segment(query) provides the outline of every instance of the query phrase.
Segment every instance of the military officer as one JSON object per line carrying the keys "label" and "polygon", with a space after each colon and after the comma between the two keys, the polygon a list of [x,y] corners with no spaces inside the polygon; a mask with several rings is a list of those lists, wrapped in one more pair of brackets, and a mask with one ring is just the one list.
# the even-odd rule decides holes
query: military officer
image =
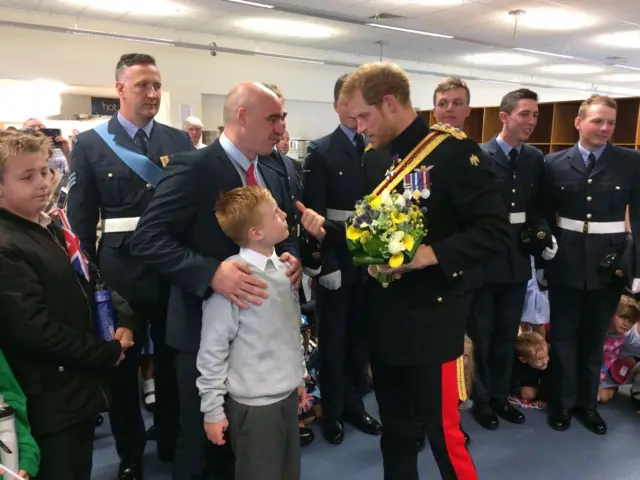
{"label": "military officer", "polygon": [[[406,175],[423,166],[432,166],[425,180],[421,174],[420,184],[410,186],[430,192],[418,201],[421,208],[426,208],[429,231],[412,262],[395,269],[380,266],[378,271],[397,277],[387,288],[378,282],[367,282],[366,302],[368,343],[376,394],[383,426],[381,443],[385,480],[417,480],[416,415],[425,422],[428,439],[443,479],[474,480],[477,475],[460,429],[458,369],[463,350],[466,321],[471,297],[465,291],[464,272],[496,255],[508,244],[508,216],[495,187],[492,169],[484,163],[478,144],[453,127],[435,126],[431,129],[412,107],[408,75],[395,64],[375,63],[361,66],[346,78],[341,94],[348,102],[350,112],[358,119],[358,131],[368,135],[374,148],[390,145],[396,159],[387,177],[376,189],[376,193],[402,190]],[[326,220],[310,208],[299,206],[303,212],[301,222],[309,232],[323,241],[323,250],[345,241],[345,224]]]}
{"label": "military officer", "polygon": [[[547,231],[548,227],[542,219],[541,204],[541,178],[544,168],[544,158],[541,151],[525,143],[535,128],[538,116],[538,94],[525,88],[507,93],[501,100],[499,118],[503,125],[501,132],[480,147],[492,158],[495,167],[497,188],[509,213],[511,240],[509,248],[485,263],[483,268],[484,284],[475,294],[468,327],[469,334],[474,343],[476,375],[473,391],[474,406],[473,415],[480,425],[488,429],[496,429],[499,425],[498,416],[511,423],[522,424],[525,420],[524,414],[512,406],[508,400],[510,393],[515,344],[521,320],[527,285],[532,276],[531,258],[520,242],[520,232],[525,224],[532,224],[541,230]],[[543,251],[544,258],[551,260],[557,249],[557,243]]]}
{"label": "military officer", "polygon": [[[89,255],[97,260],[104,280],[125,298],[143,322],[150,322],[154,347],[156,398],[154,417],[158,454],[161,460],[171,460],[177,433],[177,388],[172,353],[165,344],[165,327],[168,287],[151,270],[129,254],[129,242],[138,220],[153,196],[154,184],[170,154],[193,149],[193,144],[186,133],[154,121],[161,100],[161,78],[153,57],[143,54],[124,54],[116,65],[116,89],[120,98],[120,110],[108,123],[77,135],[72,154],[68,211],[71,224]],[[138,365],[143,341],[137,341],[115,374],[110,414],[111,426],[121,461],[119,479],[126,480],[142,478],[142,458],[145,446],[145,428],[140,409],[138,382]],[[96,226],[102,218],[102,235],[96,251]]]}
{"label": "military officer", "polygon": [[[615,253],[620,254],[625,242],[625,213],[628,204],[631,232],[640,232],[640,156],[635,151],[609,144],[616,124],[617,105],[613,98],[594,94],[581,104],[574,124],[580,136],[574,147],[547,156],[544,177],[547,219],[558,241],[559,249],[554,259],[544,263],[544,273],[549,286],[550,305],[553,322],[550,335],[551,396],[548,422],[553,429],[562,431],[569,428],[572,413],[590,430],[597,434],[606,434],[607,426],[596,409],[603,344],[607,329],[620,297],[621,285],[600,265],[607,256]],[[640,291],[640,280],[634,278],[630,286],[634,294]],[[637,275],[640,258],[636,241],[634,270]]]}
{"label": "military officer", "polygon": [[[367,379],[367,359],[363,335],[363,303],[365,270],[354,266],[352,257],[344,241],[332,251],[325,253],[320,273],[317,278],[319,284],[317,296],[319,331],[320,379],[324,421],[323,433],[328,443],[341,444],[344,438],[344,420],[348,421],[365,433],[376,435],[381,431],[381,424],[366,412],[362,399],[368,390]],[[345,102],[339,102],[339,94],[346,78],[345,74],[336,81],[334,88],[334,108],[341,124],[327,136],[310,142],[303,167],[304,204],[334,221],[345,222],[351,215],[356,203],[363,195],[362,160],[366,144],[363,135],[357,132],[357,121],[349,116]]]}

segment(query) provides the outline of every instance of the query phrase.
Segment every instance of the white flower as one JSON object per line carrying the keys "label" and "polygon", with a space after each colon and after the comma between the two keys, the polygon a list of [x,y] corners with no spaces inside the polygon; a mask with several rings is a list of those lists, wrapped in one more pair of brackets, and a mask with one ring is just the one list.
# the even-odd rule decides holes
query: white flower
{"label": "white flower", "polygon": [[392,234],[391,239],[388,246],[389,253],[392,255],[402,252],[406,250],[406,248],[402,241],[404,237],[404,232],[400,231],[397,231]]}
{"label": "white flower", "polygon": [[382,204],[387,206],[391,206],[393,205],[393,201],[388,191],[384,190],[381,195],[382,199]]}
{"label": "white flower", "polygon": [[406,203],[405,199],[402,195],[398,195],[396,199],[395,200],[394,204],[397,209],[401,209],[405,207]]}

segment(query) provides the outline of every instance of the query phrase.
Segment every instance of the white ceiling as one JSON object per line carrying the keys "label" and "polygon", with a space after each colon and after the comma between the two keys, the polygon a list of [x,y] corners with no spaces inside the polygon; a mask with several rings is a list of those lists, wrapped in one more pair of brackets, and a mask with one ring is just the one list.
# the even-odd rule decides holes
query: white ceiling
{"label": "white ceiling", "polygon": [[[383,58],[441,64],[596,83],[612,84],[605,74],[634,74],[638,81],[618,84],[627,87],[640,87],[640,42],[631,42],[625,47],[606,46],[596,41],[599,36],[627,30],[640,30],[640,0],[459,0],[457,5],[425,6],[430,0],[263,0],[277,8],[268,9],[236,4],[221,0],[0,0],[0,7],[99,19],[178,30],[233,37],[377,57],[380,53],[379,41],[383,42]],[[238,27],[238,22],[248,18],[277,19],[305,22],[333,29],[333,35],[322,38],[290,37],[283,28],[266,33]],[[473,65],[465,57],[472,54],[496,52],[514,52],[510,47],[516,47],[577,57],[570,59],[519,52],[537,59],[534,64],[522,66]],[[514,17],[508,15],[508,10],[521,9],[532,15],[535,10],[551,8],[566,13],[562,25],[567,26],[586,15],[591,21],[591,25],[569,30],[550,29],[558,20],[549,14],[535,29],[527,26],[527,13],[522,16],[514,38]],[[582,64],[602,68],[598,73],[569,75],[547,72],[543,68],[556,64]],[[365,26],[366,21],[404,28],[450,35],[455,39],[445,39]],[[611,66],[604,60],[608,57],[624,57],[615,62],[637,67],[636,71]],[[368,18],[380,13],[400,14],[400,20],[372,20]],[[289,13],[285,10],[296,10],[298,14]]]}

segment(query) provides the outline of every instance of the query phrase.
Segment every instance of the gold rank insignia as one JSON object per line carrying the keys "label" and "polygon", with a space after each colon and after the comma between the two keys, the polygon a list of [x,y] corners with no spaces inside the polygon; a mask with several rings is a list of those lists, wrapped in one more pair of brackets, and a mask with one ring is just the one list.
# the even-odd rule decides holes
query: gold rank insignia
{"label": "gold rank insignia", "polygon": [[370,144],[368,144],[365,149],[365,153],[366,152],[372,149],[372,145]]}
{"label": "gold rank insignia", "polygon": [[161,163],[163,167],[167,167],[166,166],[169,162],[169,156],[161,156],[160,159]]}
{"label": "gold rank insignia", "polygon": [[430,127],[432,128],[430,129],[446,133],[457,139],[463,139],[467,138],[466,134],[461,130],[450,125],[446,124],[436,124]]}
{"label": "gold rank insignia", "polygon": [[474,155],[471,155],[469,159],[472,166],[476,167],[479,165],[480,161],[480,160],[477,155],[473,154]]}

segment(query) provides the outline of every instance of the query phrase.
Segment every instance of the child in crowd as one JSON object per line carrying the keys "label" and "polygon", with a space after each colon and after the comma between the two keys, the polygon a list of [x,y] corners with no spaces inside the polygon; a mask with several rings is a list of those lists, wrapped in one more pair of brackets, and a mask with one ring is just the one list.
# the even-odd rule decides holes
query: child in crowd
{"label": "child in crowd", "polygon": [[632,381],[636,370],[636,357],[640,358],[640,335],[638,324],[640,317],[640,305],[631,296],[622,296],[616,311],[613,315],[603,348],[603,360],[600,375],[600,386],[598,394],[599,403],[605,403],[611,400],[617,392],[620,385]]}
{"label": "child in crowd", "polygon": [[521,331],[526,332],[531,330],[539,334],[544,338],[548,338],[546,329],[550,320],[550,307],[548,297],[546,291],[542,292],[536,278],[535,271],[534,258],[531,256],[532,273],[532,277],[528,282],[521,322]]}
{"label": "child in crowd", "polygon": [[548,345],[544,337],[535,331],[526,331],[519,335],[516,342],[516,358],[514,362],[513,379],[512,383],[514,395],[523,402],[523,406],[534,405],[543,408],[548,400],[548,375],[547,368],[549,360],[549,352]]}
{"label": "child in crowd", "polygon": [[269,297],[259,306],[251,305],[242,310],[219,293],[214,293],[203,305],[202,333],[197,365],[201,375],[197,381],[207,437],[216,445],[226,444],[225,433],[229,428],[229,439],[235,455],[235,480],[271,479],[276,480],[298,480],[300,476],[300,444],[298,424],[298,407],[306,403],[304,358],[301,349],[300,322],[301,316],[297,288],[286,275],[288,266],[279,260],[273,247],[289,236],[285,213],[281,211],[268,190],[258,186],[239,187],[225,193],[215,206],[215,214],[224,233],[241,247],[239,254],[230,258],[248,263],[254,276],[268,284]]}

